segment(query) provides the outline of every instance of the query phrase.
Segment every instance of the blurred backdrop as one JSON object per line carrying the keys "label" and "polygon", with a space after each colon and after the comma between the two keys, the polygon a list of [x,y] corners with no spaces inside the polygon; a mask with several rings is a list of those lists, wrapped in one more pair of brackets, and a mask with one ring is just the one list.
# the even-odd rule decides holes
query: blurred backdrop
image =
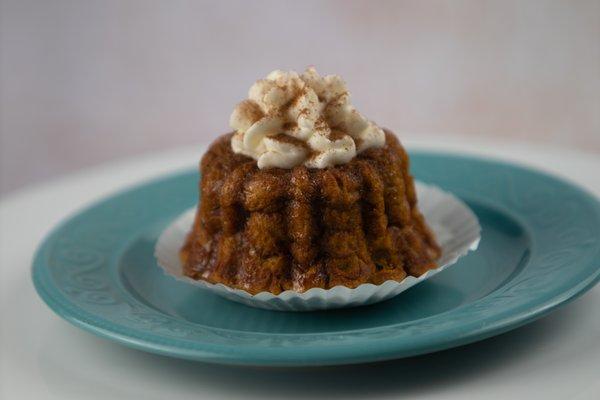
{"label": "blurred backdrop", "polygon": [[84,1],[2,0],[0,14],[0,193],[109,160],[177,146],[203,143],[228,130],[228,117],[235,104],[244,98],[251,83],[274,69],[301,69],[313,63],[321,73],[338,73],[346,79],[358,109],[370,118],[408,138],[432,134],[513,139],[585,149],[600,155],[600,1],[166,1],[88,0]]}

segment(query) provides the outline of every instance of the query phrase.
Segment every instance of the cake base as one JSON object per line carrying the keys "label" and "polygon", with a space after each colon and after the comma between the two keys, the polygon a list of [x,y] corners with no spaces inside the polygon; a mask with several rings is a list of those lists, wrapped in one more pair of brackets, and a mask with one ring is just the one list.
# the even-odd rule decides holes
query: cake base
{"label": "cake base", "polygon": [[407,275],[418,276],[437,266],[435,262],[441,251],[417,207],[417,200],[413,180],[409,173],[409,162],[407,154],[394,135],[386,130],[386,143],[384,147],[365,151],[346,164],[324,169],[311,169],[301,166],[290,169],[258,170],[255,160],[232,152],[230,144],[231,134],[222,136],[213,143],[201,161],[200,201],[193,227],[181,252],[185,275],[193,279],[200,279],[255,293],[266,291],[276,294],[287,289],[302,292],[314,287],[327,289],[339,285],[353,288],[363,283],[380,284],[388,280],[402,281]]}

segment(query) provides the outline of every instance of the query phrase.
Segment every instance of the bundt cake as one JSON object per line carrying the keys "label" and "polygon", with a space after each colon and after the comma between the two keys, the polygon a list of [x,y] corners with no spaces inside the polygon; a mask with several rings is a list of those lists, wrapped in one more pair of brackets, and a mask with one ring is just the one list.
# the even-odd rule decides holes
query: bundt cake
{"label": "bundt cake", "polygon": [[387,280],[402,280],[408,275],[418,276],[435,267],[441,251],[418,209],[413,179],[409,173],[408,155],[395,136],[362,117],[349,103],[345,84],[336,76],[319,77],[312,68],[303,74],[276,71],[250,89],[250,99],[239,104],[230,121],[235,132],[221,136],[210,147],[201,160],[200,199],[193,227],[180,254],[186,276],[245,290],[253,294],[264,291],[277,294],[284,290],[305,291],[313,287],[328,288],[341,285],[353,288],[364,283],[380,284]]}

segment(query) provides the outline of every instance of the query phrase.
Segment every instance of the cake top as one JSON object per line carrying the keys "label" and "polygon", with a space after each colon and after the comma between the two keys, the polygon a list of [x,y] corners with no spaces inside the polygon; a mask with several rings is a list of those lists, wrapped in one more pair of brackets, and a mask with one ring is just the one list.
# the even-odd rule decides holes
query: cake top
{"label": "cake top", "polygon": [[302,164],[309,168],[323,168],[348,162],[357,154],[371,147],[382,147],[385,143],[385,135],[382,129],[361,115],[350,103],[350,95],[342,78],[336,75],[320,76],[314,68],[310,67],[302,74],[292,71],[287,72],[278,70],[272,72],[264,79],[257,81],[249,90],[248,98],[236,106],[230,118],[230,126],[236,131],[231,140],[232,151],[254,158],[260,169],[276,167],[289,169]]}

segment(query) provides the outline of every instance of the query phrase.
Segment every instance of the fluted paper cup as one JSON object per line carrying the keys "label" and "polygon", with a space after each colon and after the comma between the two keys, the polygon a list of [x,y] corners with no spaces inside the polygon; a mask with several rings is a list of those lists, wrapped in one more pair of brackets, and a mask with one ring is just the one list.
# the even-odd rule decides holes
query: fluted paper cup
{"label": "fluted paper cup", "polygon": [[160,267],[169,275],[176,279],[209,291],[233,301],[260,308],[284,311],[306,311],[349,307],[367,305],[390,299],[415,285],[428,279],[456,263],[459,258],[476,249],[480,240],[480,226],[477,218],[464,202],[451,194],[431,185],[415,182],[420,209],[442,249],[442,255],[438,262],[439,267],[428,271],[419,277],[409,276],[400,281],[389,280],[379,285],[367,283],[354,288],[338,286],[329,289],[313,288],[303,292],[288,290],[276,295],[268,292],[262,292],[253,295],[243,290],[199,280],[194,280],[184,275],[179,253],[192,226],[195,214],[195,208],[186,211],[165,229],[158,240],[155,249],[155,256]]}

